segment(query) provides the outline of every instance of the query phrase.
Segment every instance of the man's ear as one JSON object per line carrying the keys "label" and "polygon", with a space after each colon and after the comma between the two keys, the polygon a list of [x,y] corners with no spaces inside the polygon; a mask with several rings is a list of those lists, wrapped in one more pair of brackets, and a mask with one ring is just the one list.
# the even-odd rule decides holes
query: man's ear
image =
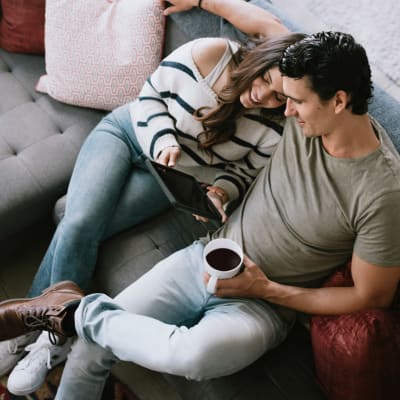
{"label": "man's ear", "polygon": [[340,113],[347,108],[350,103],[350,97],[348,93],[342,90],[338,90],[340,91],[337,91],[334,97],[334,103],[335,113],[338,114]]}

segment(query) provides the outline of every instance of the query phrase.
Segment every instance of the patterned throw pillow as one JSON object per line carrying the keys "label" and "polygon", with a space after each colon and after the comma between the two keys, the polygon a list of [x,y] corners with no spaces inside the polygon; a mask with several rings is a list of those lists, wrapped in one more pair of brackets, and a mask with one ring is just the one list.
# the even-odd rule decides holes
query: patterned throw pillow
{"label": "patterned throw pillow", "polygon": [[44,30],[45,0],[0,0],[1,13],[0,26],[0,47],[11,52],[44,54]]}
{"label": "patterned throw pillow", "polygon": [[46,75],[42,76],[37,85],[37,90],[47,93],[58,101],[80,106],[109,110],[133,100],[139,92],[145,80],[157,66],[161,58],[164,35],[165,20],[162,14],[161,1],[155,0],[46,0],[45,40],[46,52]]}

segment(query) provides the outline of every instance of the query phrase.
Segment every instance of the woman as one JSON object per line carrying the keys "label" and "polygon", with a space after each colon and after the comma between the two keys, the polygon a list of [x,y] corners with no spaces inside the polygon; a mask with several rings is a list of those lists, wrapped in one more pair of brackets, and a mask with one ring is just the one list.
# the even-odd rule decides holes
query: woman
{"label": "woman", "polygon": [[[216,167],[220,171],[209,189],[209,195],[221,214],[222,223],[227,217],[223,207],[241,197],[258,172],[263,166],[279,140],[282,129],[284,98],[282,94],[282,81],[277,67],[281,54],[286,47],[304,36],[299,34],[288,34],[273,40],[265,39],[247,47],[219,38],[199,39],[183,45],[163,60],[158,68],[146,82],[137,100],[115,110],[104,118],[87,138],[79,154],[68,189],[65,215],[58,227],[27,296],[35,297],[53,283],[68,279],[87,289],[95,266],[99,245],[104,239],[154,216],[170,206],[155,180],[143,165],[147,156],[165,165],[181,167]],[[70,346],[70,341],[54,346],[43,333],[36,342],[27,347],[29,353],[12,372],[8,381],[9,390],[20,395],[31,392],[41,385],[49,369],[65,359]],[[3,369],[10,370],[22,356],[26,345],[36,340],[36,335],[30,334],[0,345]],[[47,361],[38,366],[42,359]]]}

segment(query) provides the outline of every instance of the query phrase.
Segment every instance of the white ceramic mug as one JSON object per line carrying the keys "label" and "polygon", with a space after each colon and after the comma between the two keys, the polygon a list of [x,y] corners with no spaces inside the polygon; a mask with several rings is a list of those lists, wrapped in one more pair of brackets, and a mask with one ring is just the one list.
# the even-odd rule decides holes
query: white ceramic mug
{"label": "white ceramic mug", "polygon": [[234,241],[230,239],[221,238],[210,241],[205,247],[203,253],[203,257],[205,268],[205,270],[210,276],[207,286],[207,291],[210,293],[215,293],[217,281],[219,279],[226,279],[231,278],[238,274],[241,270],[243,259],[243,252],[241,247]]}

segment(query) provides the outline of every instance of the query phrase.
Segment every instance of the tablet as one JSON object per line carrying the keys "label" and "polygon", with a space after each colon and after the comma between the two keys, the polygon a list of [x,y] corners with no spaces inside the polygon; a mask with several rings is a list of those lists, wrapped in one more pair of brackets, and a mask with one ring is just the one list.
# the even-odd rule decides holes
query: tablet
{"label": "tablet", "polygon": [[148,159],[145,162],[148,169],[152,174],[160,185],[162,189],[173,206],[190,212],[197,215],[210,219],[220,221],[222,216],[208,197],[206,188],[199,183],[194,176],[185,173],[152,161]]}

